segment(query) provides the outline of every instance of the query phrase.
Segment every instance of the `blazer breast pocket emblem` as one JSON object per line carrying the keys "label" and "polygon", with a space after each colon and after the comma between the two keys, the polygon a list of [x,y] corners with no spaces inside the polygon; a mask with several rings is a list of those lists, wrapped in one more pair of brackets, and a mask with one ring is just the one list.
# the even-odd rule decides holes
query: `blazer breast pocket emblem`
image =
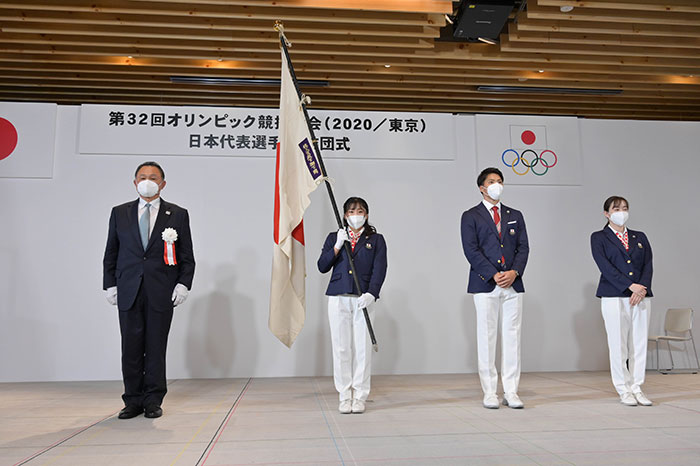
{"label": "blazer breast pocket emblem", "polygon": [[366,243],[366,249],[372,249],[372,247],[371,243]]}
{"label": "blazer breast pocket emblem", "polygon": [[512,236],[516,235],[515,234],[515,229],[510,228],[512,229],[509,230],[509,234]]}

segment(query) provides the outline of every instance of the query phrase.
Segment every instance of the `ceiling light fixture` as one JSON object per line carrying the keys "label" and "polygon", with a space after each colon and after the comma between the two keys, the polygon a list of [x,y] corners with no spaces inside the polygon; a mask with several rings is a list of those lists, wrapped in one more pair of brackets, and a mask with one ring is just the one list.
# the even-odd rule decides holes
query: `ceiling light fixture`
{"label": "ceiling light fixture", "polygon": [[[282,80],[278,79],[256,78],[241,78],[219,77],[182,76],[171,76],[170,81],[174,83],[191,84],[222,85],[234,85],[253,86],[257,85],[266,86],[280,86]],[[299,86],[305,86],[328,87],[330,82],[326,80],[297,80]]]}
{"label": "ceiling light fixture", "polygon": [[564,13],[568,13],[571,12],[574,8],[573,6],[569,5],[564,5],[560,7],[560,11]]}
{"label": "ceiling light fixture", "polygon": [[485,43],[492,45],[498,44],[496,40],[484,37],[478,37],[478,40]]}
{"label": "ceiling light fixture", "polygon": [[219,62],[223,62],[223,58],[218,58],[217,61]]}
{"label": "ceiling light fixture", "polygon": [[537,93],[542,94],[573,94],[596,95],[617,95],[622,93],[622,90],[616,89],[596,89],[574,88],[558,88],[536,87],[504,86],[478,86],[476,91],[488,93],[526,93],[533,94]]}
{"label": "ceiling light fixture", "polygon": [[544,71],[545,70],[541,69],[537,71],[540,73],[544,73]]}
{"label": "ceiling light fixture", "polygon": [[390,68],[391,66],[391,64],[385,64],[384,67],[386,68]]}

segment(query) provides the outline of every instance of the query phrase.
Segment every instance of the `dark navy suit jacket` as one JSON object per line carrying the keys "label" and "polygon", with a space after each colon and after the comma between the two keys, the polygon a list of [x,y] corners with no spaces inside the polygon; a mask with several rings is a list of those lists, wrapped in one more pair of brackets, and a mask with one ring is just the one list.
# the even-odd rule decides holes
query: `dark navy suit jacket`
{"label": "dark navy suit jacket", "polygon": [[[377,300],[386,275],[387,267],[387,252],[385,240],[382,235],[377,233],[370,235],[364,233],[357,242],[352,254],[362,293],[369,291]],[[331,278],[326,293],[329,296],[348,294],[361,295],[355,286],[345,248],[342,248],[337,256],[334,253],[334,246],[336,239],[336,233],[334,232],[328,235],[317,263],[320,273],[326,273],[332,269]]]}
{"label": "dark navy suit jacket", "polygon": [[596,293],[596,297],[629,297],[632,293],[628,287],[634,283],[638,283],[647,287],[647,297],[652,297],[651,283],[653,270],[652,263],[652,249],[644,232],[627,229],[628,235],[629,251],[625,249],[622,243],[609,226],[605,226],[603,230],[594,232],[591,236],[591,247],[593,257],[601,273],[598,287]]}
{"label": "dark navy suit jacket", "polygon": [[[461,234],[464,253],[470,264],[468,287],[467,292],[472,293],[492,292],[497,285],[493,277],[497,272],[503,271],[514,270],[518,272],[518,276],[513,283],[514,290],[519,293],[525,292],[522,278],[527,262],[529,251],[528,239],[524,220],[521,212],[502,204],[499,213],[501,217],[501,237],[491,215],[482,202],[479,204],[463,213],[461,220]],[[505,257],[505,265],[501,260]]]}
{"label": "dark navy suit jacket", "polygon": [[[159,212],[148,244],[144,252],[140,235],[138,221],[138,200],[126,203],[113,208],[110,217],[108,235],[103,264],[103,285],[104,289],[117,285],[118,310],[123,311],[130,310],[141,285],[146,294],[149,306],[158,311],[172,311],[173,307],[171,299],[174,287],[180,283],[191,289],[195,267],[188,213],[186,209],[161,199]],[[177,264],[172,266],[165,264],[164,257],[164,244],[161,235],[165,228],[174,228],[179,236],[174,244]]]}

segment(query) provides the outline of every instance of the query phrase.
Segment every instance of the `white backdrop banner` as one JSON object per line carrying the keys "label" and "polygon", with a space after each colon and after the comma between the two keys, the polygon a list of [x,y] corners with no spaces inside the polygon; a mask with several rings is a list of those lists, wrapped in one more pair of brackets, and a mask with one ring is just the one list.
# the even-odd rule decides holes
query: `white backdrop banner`
{"label": "white backdrop banner", "polygon": [[501,169],[508,184],[533,185],[580,185],[582,181],[582,168],[580,146],[579,121],[576,117],[503,116],[498,115],[477,115],[475,119],[476,129],[478,170],[488,167],[495,167]]}
{"label": "white backdrop banner", "polygon": [[53,163],[55,140],[57,104],[0,102],[0,177],[9,178],[53,178]]}
{"label": "white backdrop banner", "polygon": [[[128,106],[120,105],[81,105],[79,151],[84,154],[165,155],[275,157],[278,133],[278,109],[222,107]],[[455,122],[451,114],[335,111],[310,111],[311,124],[319,143],[322,156],[332,158],[404,159],[453,160],[456,154]]]}

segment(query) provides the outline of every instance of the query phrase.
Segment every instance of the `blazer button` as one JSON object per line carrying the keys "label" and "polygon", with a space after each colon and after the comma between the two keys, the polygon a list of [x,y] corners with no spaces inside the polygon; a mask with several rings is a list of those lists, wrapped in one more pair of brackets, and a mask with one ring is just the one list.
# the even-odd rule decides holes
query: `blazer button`
{"label": "blazer button", "polygon": [[628,265],[630,262],[631,264],[631,260],[627,260]]}
{"label": "blazer button", "polygon": [[629,272],[629,275],[632,276],[633,274],[633,272]]}
{"label": "blazer button", "polygon": [[146,261],[147,259],[147,257],[143,257],[143,260]]}
{"label": "blazer button", "polygon": [[499,260],[496,262],[500,264],[501,262],[501,260]]}
{"label": "blazer button", "polygon": [[503,246],[505,245],[501,244],[501,248],[505,247]]}
{"label": "blazer button", "polygon": [[352,270],[349,270],[349,274],[352,274]]}

